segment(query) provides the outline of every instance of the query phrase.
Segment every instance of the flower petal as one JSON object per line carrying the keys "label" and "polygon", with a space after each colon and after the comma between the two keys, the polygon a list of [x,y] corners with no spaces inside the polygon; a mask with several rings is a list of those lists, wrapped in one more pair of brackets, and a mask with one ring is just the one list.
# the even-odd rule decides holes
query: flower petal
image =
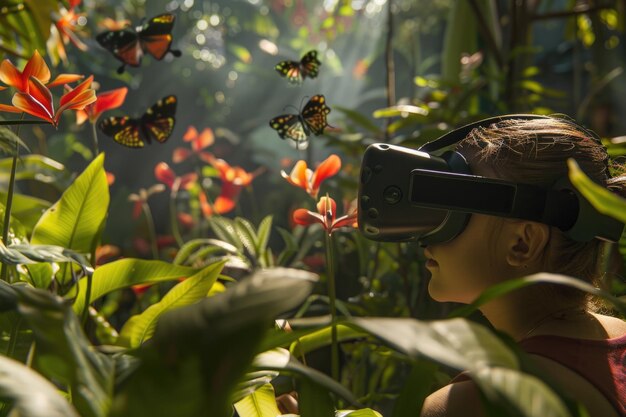
{"label": "flower petal", "polygon": [[2,104],[0,104],[0,112],[20,113],[23,111],[18,108],[13,106]]}
{"label": "flower petal", "polygon": [[301,225],[310,225],[316,223],[320,223],[324,226],[324,219],[320,214],[312,212],[308,210],[304,209],[298,209],[293,212],[292,217],[294,223]]}
{"label": "flower petal", "polygon": [[21,72],[6,58],[0,65],[0,81],[7,85],[15,88],[19,91],[23,92],[27,90],[27,78],[24,78]]}
{"label": "flower petal", "polygon": [[329,220],[329,224],[335,220],[336,214],[336,202],[331,198],[326,196],[322,196],[318,202],[317,207],[318,213],[325,217],[325,218]]}
{"label": "flower petal", "polygon": [[281,175],[291,184],[298,187],[302,188],[308,192],[308,188],[307,173],[307,165],[305,160],[299,160],[294,166],[290,174],[288,176],[285,171],[281,171]]}
{"label": "flower petal", "polygon": [[42,82],[43,84],[47,84],[51,77],[50,71],[47,65],[37,50],[36,49],[33,55],[24,68],[22,75],[23,79],[27,80],[31,77],[35,78]]}
{"label": "flower petal", "polygon": [[190,142],[197,138],[199,133],[198,133],[197,129],[193,126],[189,126],[187,130],[183,136],[183,140],[186,142]]}
{"label": "flower petal", "polygon": [[128,90],[127,86],[120,88],[97,94],[97,98],[94,109],[93,116],[94,121],[98,118],[100,114],[106,111],[117,108],[121,106],[125,100]]}
{"label": "flower petal", "polygon": [[30,82],[29,93],[25,93],[21,92],[14,95],[12,101],[13,105],[22,111],[49,122],[50,123],[55,124],[54,115],[54,110],[52,100],[52,96],[49,90],[37,78],[31,77]]}
{"label": "flower petal", "polygon": [[49,88],[60,85],[64,85],[69,84],[73,82],[75,82],[84,78],[84,75],[74,74],[59,74],[53,81],[47,84]]}
{"label": "flower petal", "polygon": [[[91,88],[91,84],[93,80],[93,75],[85,80],[75,88],[64,94],[61,98],[60,103],[60,107],[65,108],[77,108],[76,105],[84,107],[86,105],[96,101],[95,91]],[[86,95],[84,93],[86,92],[90,92]]]}
{"label": "flower petal", "polygon": [[170,168],[168,164],[164,162],[161,162],[156,165],[154,170],[156,179],[171,188],[173,185],[176,178],[174,171]]}
{"label": "flower petal", "polygon": [[182,162],[188,158],[192,153],[189,149],[180,147],[178,147],[173,150],[172,160],[174,163],[178,163]]}
{"label": "flower petal", "polygon": [[312,195],[316,196],[319,190],[321,183],[326,179],[336,174],[340,170],[341,166],[341,160],[336,154],[332,154],[318,166],[313,174],[311,190],[312,190]]}
{"label": "flower petal", "polygon": [[192,141],[192,148],[195,152],[203,149],[213,144],[214,142],[214,135],[212,129],[206,127],[199,136]]}

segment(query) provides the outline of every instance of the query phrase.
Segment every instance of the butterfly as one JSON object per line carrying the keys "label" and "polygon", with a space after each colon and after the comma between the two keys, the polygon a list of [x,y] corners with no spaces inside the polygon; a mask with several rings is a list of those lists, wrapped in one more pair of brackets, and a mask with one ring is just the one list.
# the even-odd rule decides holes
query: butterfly
{"label": "butterfly", "polygon": [[270,126],[278,132],[279,136],[283,139],[289,138],[297,142],[301,141],[305,141],[310,134],[320,135],[328,125],[326,117],[331,110],[326,104],[324,95],[314,95],[306,104],[300,113],[296,114],[285,114],[276,117],[269,121]]}
{"label": "butterfly", "polygon": [[289,82],[293,84],[298,84],[302,82],[304,78],[308,77],[311,78],[316,78],[319,70],[321,63],[317,58],[317,50],[311,50],[304,55],[299,62],[288,60],[279,62],[275,67],[276,70],[281,76],[286,77]]}
{"label": "butterfly", "polygon": [[99,44],[113,54],[116,59],[120,60],[124,64],[116,71],[123,74],[126,64],[135,67],[140,66],[143,55],[147,53],[151,55],[157,60],[161,60],[168,52],[177,57],[181,55],[180,51],[170,49],[172,41],[172,37],[171,32],[173,28],[175,17],[173,14],[165,13],[152,18],[147,22],[134,29],[130,28],[126,28],[119,30],[106,31],[97,35],[96,39]]}
{"label": "butterfly", "polygon": [[111,137],[118,143],[125,146],[133,148],[141,148],[145,146],[145,141],[149,144],[154,140],[163,143],[170,137],[175,125],[175,115],[177,103],[177,98],[173,95],[162,98],[148,109],[140,118],[132,118],[127,116],[119,117],[109,117],[101,121],[98,126],[101,131],[106,135]]}

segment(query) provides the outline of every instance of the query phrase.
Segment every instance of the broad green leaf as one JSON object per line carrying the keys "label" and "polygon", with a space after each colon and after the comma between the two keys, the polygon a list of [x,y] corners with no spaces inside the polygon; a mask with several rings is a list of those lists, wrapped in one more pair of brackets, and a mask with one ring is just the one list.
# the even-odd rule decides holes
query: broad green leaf
{"label": "broad green leaf", "polygon": [[349,390],[339,383],[325,374],[313,368],[306,366],[297,360],[286,349],[278,348],[258,354],[252,365],[255,369],[262,370],[276,370],[282,373],[289,372],[287,373],[295,374],[301,378],[304,378],[317,386],[324,388],[325,392],[333,392],[352,404],[359,405],[358,401]]}
{"label": "broad green leaf", "polygon": [[519,368],[519,361],[514,352],[490,331],[483,326],[461,318],[424,322],[413,319],[403,318],[351,318],[346,324],[352,323],[359,328],[381,339],[395,349],[414,359],[426,357],[453,368],[460,370],[470,370],[481,369],[487,366],[499,366],[515,369]]}
{"label": "broad green leaf", "polygon": [[[290,350],[294,355],[298,356],[305,355],[310,352],[323,347],[330,345],[331,341],[331,326],[326,326],[326,327],[316,330],[311,333],[298,338],[298,340],[291,345]],[[340,324],[336,326],[337,328],[337,340],[340,341],[348,340],[363,336],[363,332],[348,326]]]}
{"label": "broad green leaf", "polygon": [[43,289],[48,289],[52,281],[52,278],[54,274],[54,271],[51,263],[39,263],[35,264],[26,265],[28,272],[28,277],[27,275],[28,282],[36,288]]}
{"label": "broad green leaf", "polygon": [[262,337],[277,315],[296,307],[312,290],[316,276],[306,271],[276,268],[259,271],[235,284],[225,292],[191,305],[169,311],[160,318],[153,339],[136,350],[142,361],[138,368],[120,389],[112,417],[167,415],[182,417],[210,416],[215,417],[229,417],[232,413],[230,400],[236,386],[250,366]]}
{"label": "broad green leaf", "polygon": [[394,403],[393,410],[391,417],[412,417],[419,416],[425,399],[433,390],[436,379],[436,372],[439,366],[431,361],[423,360],[412,363],[411,369],[403,384],[403,388],[400,391]]}
{"label": "broad green leaf", "polygon": [[532,375],[523,373],[517,370],[498,367],[485,367],[472,374],[473,379],[479,386],[490,402],[504,405],[508,415],[517,415],[527,417],[539,416],[546,417],[570,417],[571,415],[563,402],[545,382]]}
{"label": "broad green leaf", "polygon": [[109,190],[103,165],[104,161],[104,154],[100,154],[71,185],[54,205],[43,214],[33,231],[31,243],[36,244],[48,244],[62,246],[83,253],[91,253],[99,241],[102,227],[105,220],[109,203]]}
{"label": "broad green leaf", "polygon": [[234,404],[235,409],[240,417],[275,417],[281,414],[277,407],[275,395],[273,387],[271,384],[265,384],[254,392]]}
{"label": "broad green leaf", "polygon": [[[152,283],[174,280],[191,276],[197,272],[197,269],[176,265],[161,261],[126,258],[103,265],[95,269],[92,278],[92,286],[90,296],[90,301],[92,302],[113,291],[139,284]],[[78,293],[74,302],[73,309],[78,314],[82,314],[85,304],[87,289],[87,279],[81,279],[78,285]]]}
{"label": "broad green leaf", "polygon": [[223,267],[224,262],[220,262],[206,267],[187,279],[173,287],[160,301],[152,305],[140,314],[131,317],[125,324],[120,333],[121,343],[133,348],[142,344],[151,337],[154,332],[157,321],[162,314],[172,309],[184,306],[189,305],[201,299],[205,298],[216,281]]}
{"label": "broad green leaf", "polygon": [[90,266],[84,256],[75,252],[59,246],[49,245],[33,245],[23,244],[6,246],[0,241],[0,259],[3,263],[11,265],[24,264],[29,264],[41,262],[72,262],[78,264],[85,270],[90,270]]}
{"label": "broad green leaf", "polygon": [[82,417],[107,417],[113,392],[113,384],[114,370],[113,363],[108,356],[94,350],[83,332],[77,316],[73,312],[70,305],[63,299],[48,292],[27,286],[14,286],[19,296],[18,311],[32,330],[37,346],[34,360],[38,370],[49,378],[68,385],[70,389],[72,402]]}
{"label": "broad green leaf", "polygon": [[232,401],[236,402],[251,394],[263,385],[268,384],[279,375],[279,372],[267,370],[248,372],[237,385],[232,396]]}
{"label": "broad green leaf", "polygon": [[80,417],[76,411],[58,391],[55,386],[35,371],[21,363],[6,357],[0,356],[0,391],[0,396],[6,401],[13,404],[11,415],[33,417]]}
{"label": "broad green leaf", "polygon": [[6,154],[13,156],[16,152],[16,145],[22,147],[28,152],[30,151],[27,145],[12,131],[6,127],[0,126],[0,149]]}
{"label": "broad green leaf", "polygon": [[258,227],[257,232],[257,238],[256,245],[257,253],[263,253],[266,249],[268,241],[270,236],[272,224],[273,217],[269,215],[263,218]]}
{"label": "broad green leaf", "polygon": [[489,301],[515,290],[534,284],[557,284],[571,287],[605,299],[613,304],[619,310],[622,315],[626,315],[626,303],[608,292],[598,288],[580,279],[575,278],[562,275],[547,273],[539,273],[524,277],[510,280],[494,285],[486,290],[472,303],[461,307],[451,313],[450,316],[455,317],[463,317],[467,316]]}
{"label": "broad green leaf", "polygon": [[[19,220],[29,234],[45,210],[50,207],[50,203],[45,200],[25,195],[14,193],[13,195],[11,215],[15,219]],[[0,202],[5,203],[7,200],[7,194],[0,191]]]}
{"label": "broad green leaf", "polygon": [[[175,264],[180,265],[184,264],[189,265],[193,265],[198,258],[202,259],[204,256],[209,255],[215,252],[223,252],[233,254],[239,253],[236,247],[224,241],[215,239],[195,239],[187,242],[180,248],[173,262]],[[204,253],[199,254],[200,250]]]}
{"label": "broad green leaf", "polygon": [[611,192],[605,188],[595,183],[585,175],[573,159],[568,159],[569,178],[572,183],[585,198],[591,203],[593,207],[601,213],[615,218],[626,224],[626,200]]}
{"label": "broad green leaf", "polygon": [[[60,189],[65,189],[69,185],[71,180],[69,171],[67,171],[64,165],[50,158],[36,154],[30,154],[19,157],[16,175],[16,180],[35,180],[40,182],[53,184]],[[12,158],[5,158],[0,160],[0,180],[8,182],[12,162]]]}
{"label": "broad green leaf", "polygon": [[312,382],[312,381],[305,379],[300,381],[298,388],[298,406],[301,417],[331,416],[335,414],[335,408],[332,400],[328,392],[321,386]]}

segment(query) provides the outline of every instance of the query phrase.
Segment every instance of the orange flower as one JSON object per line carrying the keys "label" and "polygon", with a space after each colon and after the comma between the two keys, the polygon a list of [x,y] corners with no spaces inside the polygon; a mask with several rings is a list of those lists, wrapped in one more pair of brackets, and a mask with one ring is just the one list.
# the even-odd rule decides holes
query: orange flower
{"label": "orange flower", "polygon": [[76,87],[63,95],[60,100],[60,107],[55,111],[51,91],[37,78],[30,76],[28,92],[19,92],[14,95],[12,100],[13,106],[21,111],[42,119],[52,124],[56,127],[58,124],[60,116],[67,109],[80,110],[96,100],[95,91],[90,87],[94,77],[91,76]]}
{"label": "orange flower", "polygon": [[319,199],[317,206],[317,213],[304,209],[298,209],[293,212],[293,220],[296,224],[305,225],[310,225],[316,223],[320,223],[328,234],[331,235],[335,229],[342,227],[357,227],[356,223],[357,213],[356,209],[351,210],[349,214],[336,218],[336,203],[332,198],[325,196]]}
{"label": "orange flower", "polygon": [[253,179],[261,173],[261,169],[251,173],[238,166],[232,166],[222,159],[215,158],[212,154],[206,153],[208,162],[210,163],[218,170],[222,184],[220,194],[216,199],[213,205],[210,206],[204,193],[200,193],[200,201],[203,214],[208,217],[214,213],[221,214],[231,211],[235,206],[238,197],[242,188],[250,185]]}
{"label": "orange flower", "polygon": [[6,58],[0,65],[0,81],[7,85],[15,88],[20,92],[28,93],[29,89],[30,81],[33,77],[41,83],[49,87],[71,83],[84,78],[84,76],[75,74],[61,74],[56,77],[55,80],[49,83],[51,76],[50,70],[37,50],[34,53],[21,72]]}
{"label": "orange flower", "polygon": [[197,181],[197,173],[190,173],[186,174],[181,177],[176,176],[175,172],[170,168],[168,164],[164,162],[161,162],[156,165],[155,170],[155,176],[157,180],[168,186],[172,190],[181,188],[188,189],[193,183]]}
{"label": "orange flower", "polygon": [[54,65],[58,63],[59,58],[65,63],[67,63],[67,54],[64,46],[71,42],[81,51],[85,51],[88,49],[87,45],[80,40],[76,34],[79,20],[84,19],[84,13],[76,13],[74,9],[81,3],[81,0],[70,0],[70,8],[66,10],[63,6],[60,10],[60,14],[52,17],[56,19],[51,27],[50,36],[47,43],[48,51]]}
{"label": "orange flower", "polygon": [[189,126],[183,137],[184,142],[191,142],[191,150],[186,148],[178,147],[174,150],[172,159],[174,163],[179,163],[190,157],[191,155],[198,154],[201,159],[206,160],[207,156],[204,151],[203,153],[201,150],[213,144],[215,139],[214,134],[211,128],[205,128],[200,134],[195,127]]}
{"label": "orange flower", "polygon": [[315,171],[313,171],[307,167],[306,161],[302,160],[298,161],[292,170],[288,175],[285,171],[281,171],[281,175],[291,184],[304,189],[312,198],[317,198],[321,184],[324,180],[336,174],[341,169],[341,160],[336,154],[332,154],[318,166]]}
{"label": "orange flower", "polygon": [[120,88],[104,92],[96,95],[96,101],[86,106],[83,110],[79,110],[76,112],[77,122],[78,126],[88,120],[92,123],[95,123],[101,114],[106,111],[120,107],[123,103],[126,97],[128,90],[127,86]]}

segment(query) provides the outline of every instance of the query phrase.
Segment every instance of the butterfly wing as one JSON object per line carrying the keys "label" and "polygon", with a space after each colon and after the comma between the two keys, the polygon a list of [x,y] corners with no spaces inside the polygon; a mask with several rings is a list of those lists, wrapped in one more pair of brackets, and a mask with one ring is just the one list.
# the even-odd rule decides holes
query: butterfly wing
{"label": "butterfly wing", "polygon": [[143,53],[140,47],[139,40],[137,33],[130,29],[121,29],[123,30],[107,31],[96,36],[96,39],[99,44],[113,54],[115,58],[127,65],[138,67],[140,64]]}
{"label": "butterfly wing", "polygon": [[145,142],[142,140],[140,130],[140,121],[126,116],[122,117],[109,117],[101,121],[98,126],[101,131],[106,135],[113,138],[118,143],[125,146],[133,148],[141,148],[145,146]]}
{"label": "butterfly wing", "polygon": [[174,25],[175,15],[167,13],[156,16],[152,18],[138,29],[138,35],[142,50],[152,55],[156,60],[161,60],[170,49],[173,38],[171,34]]}
{"label": "butterfly wing", "polygon": [[296,61],[281,61],[275,66],[275,70],[282,76],[286,78],[290,83],[297,84],[301,83],[303,79],[300,67],[300,63]]}
{"label": "butterfly wing", "polygon": [[169,95],[161,99],[148,109],[141,119],[141,129],[149,143],[153,140],[163,143],[170,137],[175,126],[175,116],[177,105],[177,98],[173,95]]}
{"label": "butterfly wing", "polygon": [[310,130],[313,134],[318,135],[322,134],[324,130],[328,125],[326,116],[330,113],[331,109],[326,104],[324,95],[314,95],[307,103],[304,107],[301,113],[301,117],[306,127],[304,128]]}
{"label": "butterfly wing", "polygon": [[283,139],[289,138],[295,141],[302,141],[306,140],[308,135],[305,129],[305,127],[299,115],[293,114],[284,114],[286,115],[281,115],[274,118],[269,122],[270,126],[278,132],[279,136]]}
{"label": "butterfly wing", "polygon": [[300,71],[302,75],[302,78],[308,77],[311,78],[316,78],[318,74],[321,63],[317,58],[317,50],[311,50],[304,55],[301,60],[300,65]]}

